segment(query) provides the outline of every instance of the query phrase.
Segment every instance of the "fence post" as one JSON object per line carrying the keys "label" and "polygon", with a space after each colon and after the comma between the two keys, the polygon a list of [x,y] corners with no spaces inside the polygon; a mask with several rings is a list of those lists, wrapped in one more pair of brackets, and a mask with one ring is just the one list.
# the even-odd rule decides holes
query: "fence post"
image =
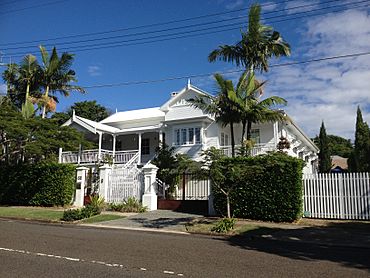
{"label": "fence post", "polygon": [[186,189],[185,191],[186,183],[186,176],[185,171],[182,175],[182,200],[183,200],[187,199],[185,198],[186,196]]}
{"label": "fence post", "polygon": [[75,170],[77,170],[77,177],[75,190],[75,194],[73,202],[73,205],[77,207],[82,207],[84,204],[84,200],[86,181],[86,175],[89,168],[85,167],[79,167]]}
{"label": "fence post", "polygon": [[145,187],[144,192],[142,199],[143,206],[147,206],[150,211],[155,210],[157,210],[157,196],[155,192],[156,180],[156,174],[158,170],[158,167],[150,163],[148,163],[141,169],[143,169],[144,177],[144,183]]}
{"label": "fence post", "polygon": [[62,148],[59,148],[58,159],[58,163],[62,163]]}
{"label": "fence post", "polygon": [[110,172],[111,174],[112,168],[108,165],[104,165],[99,168],[100,173],[99,174],[100,181],[99,182],[99,196],[103,197],[107,203],[111,201],[108,199],[109,177]]}

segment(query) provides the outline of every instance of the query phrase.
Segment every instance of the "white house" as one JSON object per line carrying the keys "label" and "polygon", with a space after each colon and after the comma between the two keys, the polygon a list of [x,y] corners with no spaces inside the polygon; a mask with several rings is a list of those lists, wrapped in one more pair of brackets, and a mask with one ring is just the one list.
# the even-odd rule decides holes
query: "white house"
{"label": "white house", "polygon": [[[169,99],[162,106],[136,110],[117,112],[108,117],[100,122],[95,122],[75,115],[63,125],[73,127],[85,133],[87,139],[94,141],[99,145],[97,150],[82,150],[74,152],[64,152],[60,150],[59,159],[60,163],[74,163],[82,165],[92,165],[105,160],[109,160],[115,164],[123,166],[129,162],[140,165],[144,165],[154,157],[156,147],[162,142],[175,147],[177,152],[186,154],[199,161],[202,150],[214,147],[224,150],[227,155],[231,154],[231,144],[229,127],[223,127],[210,115],[206,114],[201,110],[190,105],[187,100],[199,96],[209,95],[208,93],[188,83],[181,91],[172,93]],[[289,155],[301,158],[306,162],[304,173],[314,173],[316,166],[318,149],[305,133],[290,119],[282,122],[256,124],[252,125],[252,137],[256,143],[252,151],[252,155],[257,155],[276,149],[280,137],[286,137],[290,143],[290,149],[286,150]],[[241,125],[237,125],[234,131],[236,144],[241,141]]]}

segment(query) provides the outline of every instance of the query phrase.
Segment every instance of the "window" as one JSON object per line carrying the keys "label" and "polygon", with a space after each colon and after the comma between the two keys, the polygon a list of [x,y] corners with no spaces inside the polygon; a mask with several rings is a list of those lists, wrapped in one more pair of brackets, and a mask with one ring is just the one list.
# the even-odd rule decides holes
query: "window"
{"label": "window", "polygon": [[141,154],[144,155],[149,155],[150,153],[150,139],[148,138],[143,138],[142,141],[141,150]]}
{"label": "window", "polygon": [[183,145],[187,144],[187,129],[181,129],[181,144]]}
{"label": "window", "polygon": [[228,146],[229,144],[229,138],[228,134],[226,134],[222,132],[221,131],[220,145],[223,146]]}
{"label": "window", "polygon": [[256,144],[260,144],[260,130],[258,129],[252,129],[251,132],[251,138]]}
{"label": "window", "polygon": [[195,142],[196,144],[200,144],[201,142],[201,135],[200,130],[202,129],[198,128],[195,128]]}
{"label": "window", "polygon": [[174,132],[174,144],[177,145],[187,145],[200,144],[201,142],[201,128],[196,128],[190,127],[192,128],[187,128],[175,129]]}

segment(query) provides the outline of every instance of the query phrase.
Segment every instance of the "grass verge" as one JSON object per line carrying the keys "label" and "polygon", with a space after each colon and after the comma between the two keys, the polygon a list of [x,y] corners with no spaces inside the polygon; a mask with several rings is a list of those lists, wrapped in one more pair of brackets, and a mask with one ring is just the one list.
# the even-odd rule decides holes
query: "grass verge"
{"label": "grass verge", "polygon": [[63,210],[50,208],[28,207],[0,207],[0,217],[9,217],[27,219],[42,220],[55,221],[59,221],[60,219],[63,215]]}
{"label": "grass verge", "polygon": [[124,216],[117,215],[111,214],[101,214],[85,219],[81,220],[80,224],[81,223],[86,224],[90,224],[100,222],[114,220],[124,218]]}

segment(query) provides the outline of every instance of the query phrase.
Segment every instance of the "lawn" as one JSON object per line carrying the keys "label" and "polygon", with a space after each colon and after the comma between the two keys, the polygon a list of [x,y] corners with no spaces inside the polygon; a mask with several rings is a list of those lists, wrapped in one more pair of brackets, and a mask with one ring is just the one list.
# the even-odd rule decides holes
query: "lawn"
{"label": "lawn", "polygon": [[25,219],[44,220],[55,221],[59,221],[60,219],[63,215],[63,210],[60,209],[50,208],[28,207],[0,207],[0,217],[12,217]]}

